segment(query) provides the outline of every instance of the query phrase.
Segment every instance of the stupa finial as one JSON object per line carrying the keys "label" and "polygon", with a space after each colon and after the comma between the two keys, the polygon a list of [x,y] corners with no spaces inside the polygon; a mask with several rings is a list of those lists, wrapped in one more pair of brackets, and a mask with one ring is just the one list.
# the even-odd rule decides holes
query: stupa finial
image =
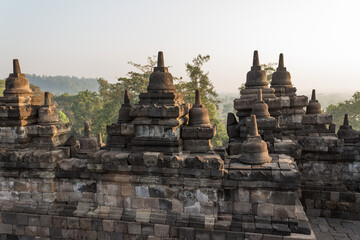
{"label": "stupa finial", "polygon": [[129,104],[130,102],[129,90],[128,92],[127,88],[124,93],[124,104]]}
{"label": "stupa finial", "polygon": [[200,93],[198,89],[196,89],[195,96],[195,105],[201,105],[201,98]]}
{"label": "stupa finial", "polygon": [[258,52],[259,51],[255,50],[253,56],[253,67],[259,67],[260,66]]}
{"label": "stupa finial", "polygon": [[314,88],[312,91],[311,101],[312,99],[312,101],[316,100],[316,92]]}
{"label": "stupa finial", "polygon": [[252,136],[258,136],[258,129],[256,119],[256,115],[251,115],[250,118],[250,122],[249,135]]}
{"label": "stupa finial", "polygon": [[158,55],[157,67],[164,67],[164,58],[163,53],[164,52],[160,51],[159,50]]}
{"label": "stupa finial", "polygon": [[13,72],[14,74],[18,74],[21,73],[20,65],[18,59],[14,59],[13,62]]}
{"label": "stupa finial", "polygon": [[50,106],[51,104],[51,100],[50,93],[49,92],[45,92],[44,101],[44,105]]}
{"label": "stupa finial", "polygon": [[344,126],[348,126],[349,124],[348,118],[348,114],[345,114],[344,116],[344,120],[343,124]]}
{"label": "stupa finial", "polygon": [[280,53],[279,58],[278,68],[281,69],[285,68],[284,67],[284,62],[283,53]]}

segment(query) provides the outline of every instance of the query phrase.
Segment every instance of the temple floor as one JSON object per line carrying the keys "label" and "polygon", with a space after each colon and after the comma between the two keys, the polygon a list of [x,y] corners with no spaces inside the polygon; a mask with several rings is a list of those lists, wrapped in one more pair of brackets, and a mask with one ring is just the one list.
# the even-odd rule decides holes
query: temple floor
{"label": "temple floor", "polygon": [[360,221],[331,218],[314,217],[314,218],[309,217],[311,224],[312,228],[318,240],[360,240]]}

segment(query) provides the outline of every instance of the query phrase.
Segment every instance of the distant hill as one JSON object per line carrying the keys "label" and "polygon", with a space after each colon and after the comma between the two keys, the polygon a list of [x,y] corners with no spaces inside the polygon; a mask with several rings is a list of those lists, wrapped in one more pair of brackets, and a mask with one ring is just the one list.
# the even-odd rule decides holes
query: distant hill
{"label": "distant hill", "polygon": [[64,93],[67,93],[71,95],[77,94],[80,91],[88,90],[97,92],[99,87],[98,83],[96,78],[81,78],[66,76],[40,76],[33,74],[25,74],[30,83],[40,87],[43,92],[48,91],[55,95],[60,95]]}

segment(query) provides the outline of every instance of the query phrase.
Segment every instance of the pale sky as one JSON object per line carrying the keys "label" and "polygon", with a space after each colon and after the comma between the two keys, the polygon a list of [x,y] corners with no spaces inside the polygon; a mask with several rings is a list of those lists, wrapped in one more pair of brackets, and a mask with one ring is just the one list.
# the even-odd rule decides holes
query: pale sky
{"label": "pale sky", "polygon": [[126,0],[0,0],[0,78],[6,78],[12,70],[12,59],[19,58],[23,72],[41,75],[67,75],[81,77],[103,77],[113,83],[118,77],[125,76],[128,71],[135,70],[126,62],[130,61],[145,64],[147,56],[156,55],[159,50],[164,51],[165,64],[173,67],[169,70],[173,75],[186,77],[185,63],[190,61],[198,54],[209,54],[212,60],[204,66],[210,73],[210,77],[218,92],[235,92],[244,81],[251,65],[253,50],[259,50],[260,63],[277,62],[279,53],[284,53],[285,65],[292,76],[293,83],[302,93],[315,88],[320,92],[351,92],[360,91],[360,26],[360,1],[294,0],[233,1],[187,0]]}

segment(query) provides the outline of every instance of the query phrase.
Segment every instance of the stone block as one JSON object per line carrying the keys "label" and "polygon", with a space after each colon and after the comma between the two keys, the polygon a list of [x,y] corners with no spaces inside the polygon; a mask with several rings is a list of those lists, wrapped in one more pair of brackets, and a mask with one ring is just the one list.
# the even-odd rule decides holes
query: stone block
{"label": "stone block", "polygon": [[261,189],[256,189],[258,190],[251,190],[251,202],[263,203],[267,202],[270,196],[270,191]]}
{"label": "stone block", "polygon": [[197,156],[190,156],[185,159],[185,167],[188,168],[199,169],[203,168],[204,158],[205,157]]}
{"label": "stone block", "polygon": [[37,229],[38,231],[38,227],[36,226],[25,226],[25,234],[28,236],[37,236],[38,234]]}
{"label": "stone block", "polygon": [[144,202],[145,208],[152,209],[159,209],[159,199],[153,198],[145,198]]}
{"label": "stone block", "polygon": [[158,152],[144,152],[143,157],[145,166],[148,167],[154,167],[158,166],[158,161],[162,154]]}
{"label": "stone block", "polygon": [[127,233],[127,224],[126,222],[116,221],[114,223],[114,228],[115,232],[120,233]]}
{"label": "stone block", "polygon": [[331,124],[332,122],[332,115],[328,114],[317,114],[317,115],[316,123],[319,124]]}
{"label": "stone block", "polygon": [[236,155],[241,154],[241,149],[242,143],[238,142],[232,142],[228,144],[228,154],[231,155]]}
{"label": "stone block", "polygon": [[102,220],[100,219],[91,219],[91,229],[94,231],[102,231]]}
{"label": "stone block", "polygon": [[261,217],[272,217],[274,214],[274,208],[273,204],[261,203],[259,203],[257,207],[257,215]]}
{"label": "stone block", "polygon": [[209,230],[203,229],[196,229],[195,232],[195,239],[202,240],[206,240],[211,239],[211,232]]}
{"label": "stone block", "polygon": [[3,234],[12,234],[12,224],[8,224],[0,223],[0,232]]}
{"label": "stone block", "polygon": [[175,212],[182,212],[184,211],[184,207],[182,201],[180,201],[176,199],[173,199],[171,200],[172,204],[172,211]]}
{"label": "stone block", "polygon": [[73,229],[79,229],[79,218],[71,217],[67,218],[67,220],[68,228]]}
{"label": "stone block", "polygon": [[122,196],[127,197],[135,196],[135,187],[131,185],[123,185],[121,189],[122,191]]}
{"label": "stone block", "polygon": [[50,237],[50,228],[48,227],[38,227],[38,236],[41,237]]}
{"label": "stone block", "polygon": [[242,231],[247,232],[254,232],[255,230],[255,224],[252,222],[243,222],[242,225]]}
{"label": "stone block", "polygon": [[169,232],[170,226],[168,225],[159,224],[155,224],[154,227],[154,232],[156,237],[167,237],[169,236]]}
{"label": "stone block", "polygon": [[193,140],[185,139],[184,141],[183,139],[184,149],[185,150],[195,153],[205,153],[213,149],[212,142],[211,144],[211,139],[206,140],[200,139]]}
{"label": "stone block", "polygon": [[182,239],[194,239],[195,237],[195,232],[194,228],[182,227],[180,227],[179,230],[179,238]]}
{"label": "stone block", "polygon": [[16,213],[8,212],[5,212],[1,213],[1,215],[2,223],[7,224],[16,224],[17,216],[17,214]]}
{"label": "stone block", "polygon": [[130,123],[122,123],[120,124],[121,134],[126,136],[130,136],[135,134],[135,131],[134,124]]}
{"label": "stone block", "polygon": [[[17,214],[16,215],[16,224],[18,225],[27,226],[29,222],[28,221],[28,215],[26,214],[19,213]],[[4,220],[1,222],[5,223],[6,223],[6,221],[4,222]]]}
{"label": "stone block", "polygon": [[129,222],[128,224],[127,222],[128,228],[127,230],[128,234],[136,235],[141,233],[141,224],[139,223],[133,222]]}
{"label": "stone block", "polygon": [[138,222],[142,222],[147,223],[150,221],[151,211],[150,209],[137,209],[136,212],[136,219],[134,219]]}
{"label": "stone block", "polygon": [[40,226],[45,227],[52,227],[52,216],[46,215],[40,215]]}
{"label": "stone block", "polygon": [[290,98],[290,105],[293,107],[304,107],[308,105],[308,97],[306,96],[294,96]]}
{"label": "stone block", "polygon": [[162,210],[171,211],[172,209],[172,201],[167,199],[159,199],[159,206],[160,210]]}
{"label": "stone block", "polygon": [[80,229],[85,230],[91,230],[91,225],[92,227],[91,220],[90,218],[80,218],[79,221],[79,225]]}
{"label": "stone block", "polygon": [[234,213],[239,214],[251,214],[252,212],[252,206],[250,202],[235,202],[234,201],[233,206]]}
{"label": "stone block", "polygon": [[108,232],[114,232],[115,228],[114,225],[114,221],[112,220],[104,220],[103,219],[102,224],[103,231]]}

